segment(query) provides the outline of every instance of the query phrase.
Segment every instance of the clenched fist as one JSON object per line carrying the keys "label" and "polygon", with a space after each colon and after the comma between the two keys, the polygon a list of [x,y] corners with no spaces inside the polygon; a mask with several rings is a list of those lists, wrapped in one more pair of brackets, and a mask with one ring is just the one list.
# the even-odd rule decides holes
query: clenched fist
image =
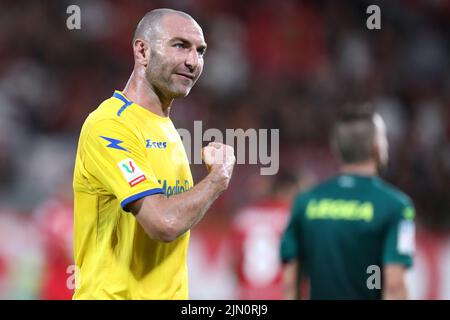
{"label": "clenched fist", "polygon": [[209,172],[214,172],[228,181],[226,181],[227,185],[231,178],[233,170],[234,165],[236,160],[233,147],[228,145],[216,142],[212,142],[202,149],[202,157],[206,165]]}

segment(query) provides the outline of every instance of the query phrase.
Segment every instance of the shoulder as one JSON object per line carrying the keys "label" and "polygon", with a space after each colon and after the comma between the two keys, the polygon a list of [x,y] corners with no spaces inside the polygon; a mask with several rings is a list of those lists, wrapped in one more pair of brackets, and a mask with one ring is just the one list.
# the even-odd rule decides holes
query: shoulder
{"label": "shoulder", "polygon": [[124,118],[122,114],[119,117],[118,112],[123,104],[122,101],[113,97],[111,97],[100,103],[100,105],[91,113],[90,113],[86,121],[89,121],[93,123],[103,122],[105,120],[110,120],[111,122],[115,122],[119,123],[124,122],[123,120]]}
{"label": "shoulder", "polygon": [[143,138],[140,130],[133,122],[115,115],[110,109],[116,109],[119,104],[112,100],[118,100],[116,99],[107,99],[99,105],[97,109],[90,113],[83,125],[80,133],[79,144],[79,150],[83,155],[87,151],[97,150],[99,144],[115,149],[124,150],[128,150],[144,144]]}
{"label": "shoulder", "polygon": [[398,188],[385,181],[381,179],[378,179],[376,185],[381,198],[385,204],[391,208],[390,212],[395,212],[394,216],[400,219],[403,218],[409,220],[414,219],[415,215],[415,208],[413,202],[409,196]]}
{"label": "shoulder", "polygon": [[389,201],[395,204],[402,206],[412,206],[413,204],[411,198],[405,193],[398,188],[387,182],[381,179],[377,179],[375,185],[380,195],[384,197],[386,201]]}
{"label": "shoulder", "polygon": [[127,129],[133,129],[133,122],[128,120],[126,116],[117,116],[117,110],[119,110],[123,102],[113,97],[111,97],[103,101],[94,111],[89,114],[84,123],[82,130],[86,132],[84,133],[107,131],[111,132],[112,131],[120,133],[122,131],[127,131]]}

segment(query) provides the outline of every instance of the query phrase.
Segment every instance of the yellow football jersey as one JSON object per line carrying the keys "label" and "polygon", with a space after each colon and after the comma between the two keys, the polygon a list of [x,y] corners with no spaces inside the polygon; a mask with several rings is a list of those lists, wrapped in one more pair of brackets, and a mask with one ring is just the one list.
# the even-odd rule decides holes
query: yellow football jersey
{"label": "yellow football jersey", "polygon": [[74,173],[74,258],[79,271],[76,275],[76,288],[73,299],[188,299],[187,264],[187,253],[189,238],[189,231],[169,244],[150,239],[131,212],[126,212],[126,205],[135,200],[154,194],[163,193],[169,196],[189,190],[194,185],[187,156],[180,137],[169,117],[159,116],[132,102],[119,91],[115,91],[113,96],[105,101],[93,112],[87,118],[82,128],[79,140]]}

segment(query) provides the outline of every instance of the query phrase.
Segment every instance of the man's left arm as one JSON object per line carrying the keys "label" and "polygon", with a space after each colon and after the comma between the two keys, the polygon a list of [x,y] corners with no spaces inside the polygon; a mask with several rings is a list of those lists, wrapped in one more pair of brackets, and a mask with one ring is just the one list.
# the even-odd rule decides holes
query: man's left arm
{"label": "man's left arm", "polygon": [[413,256],[415,248],[415,237],[414,208],[412,203],[408,201],[401,209],[395,212],[394,216],[390,223],[385,241],[383,260],[384,265],[383,282],[383,299],[393,299],[397,300],[404,299],[408,299],[408,292],[406,284],[406,272],[407,268],[411,267],[413,263]]}
{"label": "man's left arm", "polygon": [[280,248],[280,256],[283,267],[283,284],[284,298],[288,300],[299,299],[299,282],[300,280],[298,276],[299,272],[300,260],[301,253],[300,246],[300,216],[302,213],[302,204],[301,197],[297,197],[294,202],[289,222],[282,236]]}

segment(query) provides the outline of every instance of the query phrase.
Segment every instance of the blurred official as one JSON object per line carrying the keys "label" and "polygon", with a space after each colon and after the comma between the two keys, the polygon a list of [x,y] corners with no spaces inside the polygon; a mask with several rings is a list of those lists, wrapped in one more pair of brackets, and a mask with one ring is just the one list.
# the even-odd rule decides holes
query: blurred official
{"label": "blurred official", "polygon": [[414,221],[414,207],[409,198],[401,191],[385,182],[377,176],[379,169],[387,164],[388,156],[388,147],[384,122],[378,114],[361,111],[343,116],[335,125],[332,141],[334,149],[340,160],[340,174],[329,180],[296,197],[288,226],[284,233],[281,245],[281,257],[285,265],[284,273],[285,297],[289,299],[298,298],[300,275],[306,275],[309,279],[311,299],[407,299],[408,293],[405,284],[405,270],[412,265],[415,234]]}

